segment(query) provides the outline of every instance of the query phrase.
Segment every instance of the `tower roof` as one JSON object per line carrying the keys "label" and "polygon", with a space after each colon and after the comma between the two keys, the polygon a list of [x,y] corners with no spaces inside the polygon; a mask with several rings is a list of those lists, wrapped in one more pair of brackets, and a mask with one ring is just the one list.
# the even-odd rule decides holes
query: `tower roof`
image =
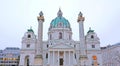
{"label": "tower roof", "polygon": [[63,14],[61,10],[60,8],[57,14],[57,17],[56,18],[52,20],[50,25],[52,26],[50,27],[56,28],[61,26],[65,28],[70,28],[70,24],[68,20],[61,15]]}
{"label": "tower roof", "polygon": [[87,33],[93,32],[95,31],[90,29],[92,28],[90,27]]}
{"label": "tower roof", "polygon": [[32,28],[31,26],[29,30],[28,28],[28,32],[33,32],[34,33],[33,29]]}

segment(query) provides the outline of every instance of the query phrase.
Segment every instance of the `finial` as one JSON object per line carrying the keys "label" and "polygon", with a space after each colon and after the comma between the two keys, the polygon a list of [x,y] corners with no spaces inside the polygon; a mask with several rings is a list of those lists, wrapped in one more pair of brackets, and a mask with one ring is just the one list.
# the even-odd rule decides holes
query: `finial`
{"label": "finial", "polygon": [[63,14],[60,8],[59,9],[59,10],[57,14],[58,17],[62,17],[62,13]]}
{"label": "finial", "polygon": [[78,15],[79,16],[83,17],[81,16],[83,15],[81,11],[80,12]]}
{"label": "finial", "polygon": [[40,10],[39,16],[43,16],[43,12],[41,11]]}

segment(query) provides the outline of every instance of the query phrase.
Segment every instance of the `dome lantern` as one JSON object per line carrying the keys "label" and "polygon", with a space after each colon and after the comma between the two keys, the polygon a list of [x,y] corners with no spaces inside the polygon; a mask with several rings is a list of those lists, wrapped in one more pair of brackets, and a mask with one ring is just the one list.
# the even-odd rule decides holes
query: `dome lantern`
{"label": "dome lantern", "polygon": [[60,8],[59,9],[59,10],[57,14],[58,17],[62,17],[62,13],[63,14]]}

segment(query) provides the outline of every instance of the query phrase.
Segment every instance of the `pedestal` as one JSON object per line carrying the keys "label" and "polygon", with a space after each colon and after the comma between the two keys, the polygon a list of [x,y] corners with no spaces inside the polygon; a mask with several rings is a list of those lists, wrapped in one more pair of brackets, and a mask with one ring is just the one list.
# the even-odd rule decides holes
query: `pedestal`
{"label": "pedestal", "polygon": [[80,55],[80,59],[79,57],[80,62],[80,66],[85,66],[86,64],[86,62],[87,58],[88,60],[87,55]]}
{"label": "pedestal", "polygon": [[35,57],[34,66],[43,66],[43,60],[42,55],[36,55]]}

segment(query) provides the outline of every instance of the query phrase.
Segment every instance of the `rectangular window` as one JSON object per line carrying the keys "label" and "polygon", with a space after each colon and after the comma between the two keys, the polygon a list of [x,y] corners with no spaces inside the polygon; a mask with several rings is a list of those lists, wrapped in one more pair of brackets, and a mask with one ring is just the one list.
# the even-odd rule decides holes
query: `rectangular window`
{"label": "rectangular window", "polygon": [[95,48],[95,45],[92,45],[92,48]]}
{"label": "rectangular window", "polygon": [[76,60],[76,54],[74,55],[75,57]]}
{"label": "rectangular window", "polygon": [[28,45],[25,47],[29,48],[30,46],[30,44],[26,44]]}
{"label": "rectangular window", "polygon": [[46,58],[48,58],[48,52],[46,55]]}
{"label": "rectangular window", "polygon": [[60,58],[59,61],[60,65],[63,65],[63,58]]}

